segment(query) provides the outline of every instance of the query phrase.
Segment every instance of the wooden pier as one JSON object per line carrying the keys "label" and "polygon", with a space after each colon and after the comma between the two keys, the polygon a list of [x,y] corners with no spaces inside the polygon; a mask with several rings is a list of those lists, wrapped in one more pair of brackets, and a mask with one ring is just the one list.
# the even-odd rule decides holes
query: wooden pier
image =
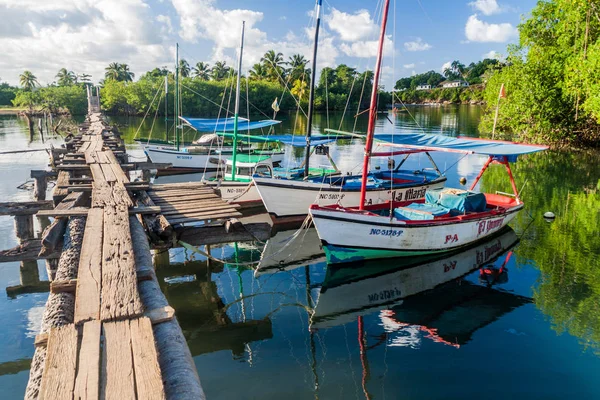
{"label": "wooden pier", "polygon": [[[30,376],[25,399],[152,399],[205,398],[186,342],[174,314],[161,291],[155,276],[148,238],[143,222],[167,219],[163,226],[163,232],[173,224],[238,215],[236,208],[224,203],[215,194],[196,186],[172,187],[157,185],[150,190],[149,182],[134,183],[129,178],[123,144],[118,134],[104,123],[99,113],[91,113],[83,126],[82,132],[67,145],[67,151],[54,160],[58,173],[52,203],[42,200],[29,204],[0,204],[0,211],[15,216],[21,246],[0,255],[0,261],[7,261],[11,251],[14,260],[48,257],[47,265],[51,279],[49,296],[43,316],[41,333],[35,339],[36,350],[31,365]],[[31,219],[34,214],[54,217],[54,221],[45,229],[41,239],[33,238]],[[206,201],[193,208],[191,200],[197,201],[201,196]]]}

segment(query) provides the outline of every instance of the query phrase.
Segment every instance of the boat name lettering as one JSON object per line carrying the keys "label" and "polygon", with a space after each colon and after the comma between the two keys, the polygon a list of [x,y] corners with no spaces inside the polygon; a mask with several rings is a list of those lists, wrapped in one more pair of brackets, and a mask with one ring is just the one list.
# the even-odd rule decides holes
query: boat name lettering
{"label": "boat name lettering", "polygon": [[426,192],[426,188],[418,189],[417,190],[410,188],[405,193],[404,200],[406,201],[411,200],[415,200],[419,199],[424,198]]}
{"label": "boat name lettering", "polygon": [[483,251],[477,251],[477,262],[478,264],[482,264],[486,262],[502,250],[502,245],[500,240],[498,239],[497,241],[489,246],[484,247]]}
{"label": "boat name lettering", "polygon": [[486,233],[501,226],[504,220],[504,217],[493,220],[491,220],[483,221],[479,222],[478,232],[478,236],[482,234],[482,233]]}
{"label": "boat name lettering", "polygon": [[401,296],[401,291],[394,287],[393,289],[389,289],[383,290],[379,292],[370,294],[368,295],[368,299],[370,303],[384,300],[388,300],[397,298]]}
{"label": "boat name lettering", "polygon": [[393,202],[394,201],[402,201],[403,193],[404,192],[399,192],[395,190],[393,191],[391,191],[390,196]]}
{"label": "boat name lettering", "polygon": [[226,193],[240,193],[245,191],[247,189],[245,188],[228,188],[227,190],[226,188]]}
{"label": "boat name lettering", "polygon": [[453,234],[455,235],[449,234],[451,235],[446,235],[446,236],[444,244],[454,243],[458,241],[459,239],[457,234]]}
{"label": "boat name lettering", "polygon": [[177,159],[183,159],[188,160],[192,159],[192,156],[185,156],[179,155],[178,154]]}
{"label": "boat name lettering", "polygon": [[457,264],[457,261],[452,261],[447,264],[445,263],[443,264],[444,268],[444,273],[448,272],[455,269]]}
{"label": "boat name lettering", "polygon": [[341,200],[343,199],[345,195],[344,194],[334,193],[321,193],[319,196],[319,200]]}
{"label": "boat name lettering", "polygon": [[401,236],[403,232],[402,230],[387,229],[380,229],[372,228],[369,234],[371,235],[380,236],[384,236],[397,237]]}

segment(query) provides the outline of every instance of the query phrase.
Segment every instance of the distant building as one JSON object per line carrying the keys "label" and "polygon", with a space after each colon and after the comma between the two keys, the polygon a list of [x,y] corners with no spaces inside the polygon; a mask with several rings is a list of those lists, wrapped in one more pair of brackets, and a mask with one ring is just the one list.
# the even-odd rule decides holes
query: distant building
{"label": "distant building", "polygon": [[416,90],[429,90],[431,89],[431,85],[427,84],[423,85],[420,85],[416,87]]}
{"label": "distant building", "polygon": [[465,87],[469,87],[469,83],[465,81],[459,80],[457,81],[446,81],[442,83],[442,87],[445,88]]}

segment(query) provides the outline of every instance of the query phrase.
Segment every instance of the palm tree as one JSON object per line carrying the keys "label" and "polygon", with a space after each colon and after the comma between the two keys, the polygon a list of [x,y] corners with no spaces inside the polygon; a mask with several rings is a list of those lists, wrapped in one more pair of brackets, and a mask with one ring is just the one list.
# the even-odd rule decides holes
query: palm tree
{"label": "palm tree", "polygon": [[179,67],[180,75],[183,77],[188,77],[190,74],[190,67],[188,62],[184,59],[180,59],[179,62]]}
{"label": "palm tree", "polygon": [[37,80],[37,77],[31,72],[27,70],[25,70],[20,76],[20,83],[23,88],[28,91],[29,91],[33,90],[36,86],[40,86]]}
{"label": "palm tree", "polygon": [[128,82],[132,81],[135,76],[135,74],[129,70],[129,66],[126,64],[120,64],[120,80]]}
{"label": "palm tree", "polygon": [[77,77],[73,71],[70,71],[65,68],[61,68],[55,77],[59,80],[57,82],[59,86],[68,86],[72,85],[77,82]]}
{"label": "palm tree", "polygon": [[264,64],[256,63],[258,64],[254,64],[253,68],[249,71],[249,78],[252,80],[264,80],[268,78],[268,74],[267,71],[263,65]]}
{"label": "palm tree", "polygon": [[212,78],[215,80],[219,81],[225,79],[230,71],[231,68],[227,66],[225,61],[217,61],[213,67],[212,70]]}
{"label": "palm tree", "polygon": [[85,84],[91,83],[91,75],[85,73],[77,75],[77,79],[78,81]]}
{"label": "palm tree", "polygon": [[282,66],[285,65],[282,53],[277,53],[273,50],[268,50],[265,54],[261,59],[261,61],[266,69],[270,80],[275,81],[281,80],[283,82],[285,72]]}
{"label": "palm tree", "polygon": [[308,62],[303,55],[299,54],[293,54],[286,63],[289,67],[288,71],[288,77],[291,82],[295,82],[297,80],[301,80],[304,78],[305,81],[307,81],[310,74],[310,70],[306,69]]}
{"label": "palm tree", "polygon": [[133,72],[129,71],[129,66],[126,64],[116,63],[114,62],[109,64],[109,66],[105,68],[105,79],[107,80],[124,81],[129,82],[127,81],[132,81],[135,75]]}
{"label": "palm tree", "polygon": [[443,72],[444,75],[447,79],[452,80],[460,79],[460,78],[464,79],[466,70],[464,64],[460,63],[460,61],[456,60],[451,63],[449,68],[446,68]]}
{"label": "palm tree", "polygon": [[208,63],[202,62],[198,62],[193,69],[193,70],[195,77],[201,80],[209,80],[210,78],[210,68]]}

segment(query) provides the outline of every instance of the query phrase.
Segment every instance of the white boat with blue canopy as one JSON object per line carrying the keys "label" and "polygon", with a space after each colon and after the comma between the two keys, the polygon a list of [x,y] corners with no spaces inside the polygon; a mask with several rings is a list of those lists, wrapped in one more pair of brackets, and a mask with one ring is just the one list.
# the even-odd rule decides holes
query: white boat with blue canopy
{"label": "white boat with blue canopy", "polygon": [[[484,239],[505,227],[523,207],[510,166],[519,156],[546,150],[547,146],[531,145],[509,142],[426,134],[396,134],[392,135],[377,135],[373,137],[390,147],[408,148],[415,150],[484,155],[488,158],[469,190],[446,188],[429,190],[424,199],[416,201],[395,201],[391,198],[385,203],[374,205],[362,204],[358,207],[345,207],[338,205],[324,206],[312,205],[309,210],[330,264],[368,259],[404,256],[414,256],[455,250]],[[503,164],[507,170],[513,193],[482,193],[474,190],[484,172],[492,163]]]}
{"label": "white boat with blue canopy", "polygon": [[[144,145],[143,149],[152,162],[161,163],[171,163],[174,168],[207,171],[205,172],[223,171],[227,159],[233,155],[233,147],[231,139],[233,135],[229,136],[224,134],[234,131],[233,118],[226,118],[216,119],[202,118],[180,117],[181,125],[203,133],[201,137],[188,145],[179,145],[179,140],[175,145],[169,144],[155,144],[149,143]],[[253,146],[241,139],[238,144],[237,150],[248,154],[259,155],[266,155],[272,158],[274,164],[281,162],[285,153],[278,140],[268,140],[269,136],[265,136],[266,140],[259,146]],[[273,127],[281,122],[276,120],[251,121],[241,118],[236,129],[249,131]]]}

